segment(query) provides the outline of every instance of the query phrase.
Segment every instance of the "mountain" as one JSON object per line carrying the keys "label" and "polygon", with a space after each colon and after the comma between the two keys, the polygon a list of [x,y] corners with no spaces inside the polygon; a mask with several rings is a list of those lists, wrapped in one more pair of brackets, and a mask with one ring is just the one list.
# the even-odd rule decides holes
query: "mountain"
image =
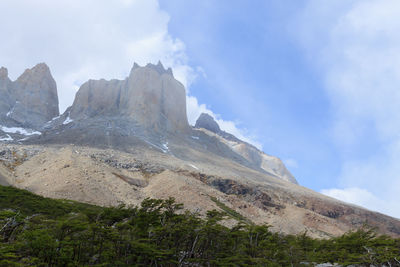
{"label": "mountain", "polygon": [[41,134],[37,130],[41,128],[46,122],[59,115],[58,98],[56,83],[51,74],[49,68],[46,64],[42,63],[26,70],[16,81],[11,81],[8,76],[8,71],[5,67],[0,68],[0,140],[9,141],[16,139],[22,139],[28,136]]}
{"label": "mountain", "polygon": [[258,149],[252,145],[240,140],[231,134],[221,130],[217,122],[208,114],[202,113],[196,122],[195,128],[199,129],[203,129],[204,132],[210,135],[215,135],[222,142],[226,144],[235,152],[243,157],[247,160],[270,174],[274,175],[278,178],[297,184],[297,182],[293,175],[287,169],[283,163],[279,158],[268,155]]}
{"label": "mountain", "polygon": [[0,115],[2,120],[12,124],[28,127],[39,128],[46,122],[59,115],[57,88],[56,83],[51,74],[49,68],[46,64],[41,63],[25,71],[16,81],[12,82],[8,77],[8,71],[3,66],[0,70],[0,92],[2,96],[0,101]]}
{"label": "mountain", "polygon": [[[204,215],[209,209],[224,210],[230,217],[225,223],[232,226],[240,217],[247,223],[270,224],[272,230],[287,233],[300,233],[306,231],[310,236],[321,237],[336,236],[366,224],[376,227],[380,232],[400,237],[400,220],[330,198],[298,185],[296,180],[279,158],[268,155],[249,144],[222,130],[211,116],[203,113],[192,128],[187,121],[185,88],[174,77],[172,71],[159,64],[134,65],[128,77],[123,80],[90,80],[81,86],[72,105],[61,116],[54,108],[58,101],[45,103],[57,96],[48,68],[41,64],[30,70],[15,82],[9,81],[6,70],[0,69],[0,105],[1,109],[0,134],[0,183],[13,185],[47,197],[68,199],[106,206],[116,206],[120,204],[136,205],[146,198],[167,198],[172,196],[190,210]],[[28,113],[19,111],[10,117],[6,114],[16,112],[12,108],[19,100],[25,107],[37,115],[30,117]],[[43,110],[38,108],[36,103],[28,103],[28,95],[32,101],[43,101]],[[13,92],[14,88],[24,88],[29,94],[24,95],[20,89]],[[26,127],[30,127],[34,134],[29,134]],[[26,133],[15,133],[17,128]]]}
{"label": "mountain", "polygon": [[130,73],[129,77],[122,81],[116,80],[107,81],[103,80],[96,81],[91,80],[82,85],[77,94],[74,102],[70,111],[70,118],[79,120],[98,117],[112,117],[117,116],[124,117],[130,120],[135,121],[147,129],[158,132],[184,132],[188,130],[189,126],[186,115],[186,98],[184,86],[173,77],[171,69],[165,70],[160,61],[157,66],[150,64],[142,68],[135,64]]}

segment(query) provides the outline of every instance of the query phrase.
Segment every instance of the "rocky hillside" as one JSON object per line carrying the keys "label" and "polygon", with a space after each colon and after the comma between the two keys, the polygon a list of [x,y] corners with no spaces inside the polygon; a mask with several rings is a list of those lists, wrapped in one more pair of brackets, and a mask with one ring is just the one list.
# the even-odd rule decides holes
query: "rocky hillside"
{"label": "rocky hillside", "polygon": [[[15,82],[9,81],[5,69],[1,69],[0,92],[1,123],[0,134],[0,183],[13,185],[48,197],[69,199],[101,205],[137,204],[147,197],[158,198],[174,197],[192,211],[204,214],[211,209],[228,209],[234,216],[225,223],[231,226],[238,217],[257,224],[271,224],[274,231],[289,233],[300,233],[306,231],[310,235],[317,237],[335,236],[367,224],[377,228],[380,232],[400,237],[400,221],[396,219],[335,200],[300,186],[281,161],[277,158],[266,154],[256,148],[221,130],[213,118],[205,114],[201,115],[194,128],[189,125],[186,118],[185,88],[174,78],[171,69],[167,70],[160,64],[141,67],[135,64],[126,80],[91,80],[83,84],[77,93],[73,105],[61,115],[52,108],[58,101],[48,105],[47,109],[38,109],[37,105],[54,97],[50,71],[41,63]],[[39,117],[12,108],[18,100]],[[21,93],[9,93],[19,86],[30,93],[21,97]],[[33,103],[23,100],[29,96]]]}
{"label": "rocky hillside", "polygon": [[245,142],[226,132],[221,130],[217,122],[208,114],[202,113],[196,123],[195,128],[204,130],[202,131],[211,136],[215,136],[222,142],[226,144],[235,152],[240,155],[253,164],[258,167],[272,175],[276,176],[278,178],[297,184],[297,182],[293,175],[292,175],[279,158],[268,155],[258,149],[252,145]]}

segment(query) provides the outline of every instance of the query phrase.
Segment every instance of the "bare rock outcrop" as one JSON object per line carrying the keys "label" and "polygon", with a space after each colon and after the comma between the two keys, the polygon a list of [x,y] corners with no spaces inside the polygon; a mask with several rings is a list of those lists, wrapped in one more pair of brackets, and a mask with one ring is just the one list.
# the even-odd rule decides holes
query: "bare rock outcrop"
{"label": "bare rock outcrop", "polygon": [[5,116],[10,109],[11,108],[12,98],[10,92],[12,82],[11,81],[8,76],[8,71],[6,68],[2,67],[0,69],[0,117]]}
{"label": "bare rock outcrop", "polygon": [[144,67],[139,67],[136,62],[129,75],[125,80],[113,80],[109,81],[103,80],[90,80],[80,87],[70,111],[70,117],[74,120],[80,120],[104,116],[114,117],[119,116],[134,121],[146,129],[150,129],[157,132],[187,132],[190,128],[187,120],[186,107],[186,96],[184,86],[173,77],[171,69],[165,70],[160,61],[157,65],[149,64]]}
{"label": "bare rock outcrop", "polygon": [[17,80],[12,82],[8,77],[7,69],[3,68],[0,69],[0,117],[8,123],[12,122],[20,126],[34,128],[41,128],[44,123],[59,115],[58,98],[56,83],[51,74],[48,65],[41,63],[31,68],[26,70]]}
{"label": "bare rock outcrop", "polygon": [[208,130],[214,133],[218,133],[217,134],[221,132],[221,130],[218,124],[214,119],[213,117],[208,114],[204,113],[203,112],[197,120],[195,126],[195,128],[203,128]]}

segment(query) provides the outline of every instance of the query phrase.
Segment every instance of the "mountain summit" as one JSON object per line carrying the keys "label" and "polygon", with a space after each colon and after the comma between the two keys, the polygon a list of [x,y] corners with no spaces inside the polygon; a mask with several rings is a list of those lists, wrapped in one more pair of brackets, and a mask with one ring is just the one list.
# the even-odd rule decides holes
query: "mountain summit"
{"label": "mountain summit", "polygon": [[2,125],[27,127],[36,129],[42,127],[44,123],[59,115],[57,88],[56,83],[51,74],[49,68],[46,64],[41,63],[25,71],[16,81],[12,82],[8,77],[8,71],[4,67],[0,69],[0,124]]}
{"label": "mountain summit", "polygon": [[140,67],[135,63],[128,77],[124,80],[90,80],[82,85],[77,94],[74,102],[70,110],[70,118],[74,120],[80,120],[89,118],[108,117],[112,117],[119,116],[134,121],[145,128],[155,131],[180,132],[188,131],[189,127],[186,112],[186,96],[185,89],[181,83],[175,80],[170,69],[165,70],[160,61],[158,65],[149,64],[144,67]]}
{"label": "mountain summit", "polygon": [[202,113],[195,123],[195,128],[203,128],[217,134],[221,133],[221,130],[218,124],[214,119],[213,117],[208,114],[204,113]]}

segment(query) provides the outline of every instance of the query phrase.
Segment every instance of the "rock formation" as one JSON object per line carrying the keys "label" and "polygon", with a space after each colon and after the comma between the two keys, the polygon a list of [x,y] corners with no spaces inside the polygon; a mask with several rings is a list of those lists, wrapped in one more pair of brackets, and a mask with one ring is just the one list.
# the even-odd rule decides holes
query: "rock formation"
{"label": "rock formation", "polygon": [[221,141],[225,143],[235,152],[246,159],[252,164],[277,177],[284,180],[297,184],[297,182],[293,175],[287,169],[283,163],[279,158],[272,156],[266,154],[258,149],[252,145],[240,140],[234,136],[221,130],[218,124],[213,117],[208,114],[202,113],[196,122],[195,128],[201,129],[201,128],[211,132],[215,134],[219,137]]}
{"label": "rock formation", "polygon": [[213,117],[208,114],[204,113],[202,113],[195,123],[195,128],[203,128],[208,130],[214,133],[218,133],[217,134],[221,132],[220,128],[218,124],[214,119]]}
{"label": "rock formation", "polygon": [[104,116],[113,117],[117,116],[129,119],[137,123],[146,129],[158,132],[185,132],[189,130],[186,112],[186,96],[184,86],[174,78],[171,69],[165,70],[160,61],[157,65],[149,64],[144,67],[139,67],[136,63],[132,69],[128,78],[124,80],[113,80],[109,81],[103,80],[90,80],[80,87],[70,111],[70,117],[74,120],[80,120]]}
{"label": "rock formation", "polygon": [[5,124],[11,123],[15,125],[37,129],[42,127],[44,123],[59,115],[58,99],[56,82],[54,80],[47,65],[42,62],[31,69],[27,69],[16,81],[12,82],[8,77],[7,69],[3,68],[0,69],[0,116]]}
{"label": "rock formation", "polygon": [[13,102],[10,91],[12,82],[11,81],[8,77],[8,71],[6,68],[2,67],[0,69],[0,117],[5,116],[10,109]]}

